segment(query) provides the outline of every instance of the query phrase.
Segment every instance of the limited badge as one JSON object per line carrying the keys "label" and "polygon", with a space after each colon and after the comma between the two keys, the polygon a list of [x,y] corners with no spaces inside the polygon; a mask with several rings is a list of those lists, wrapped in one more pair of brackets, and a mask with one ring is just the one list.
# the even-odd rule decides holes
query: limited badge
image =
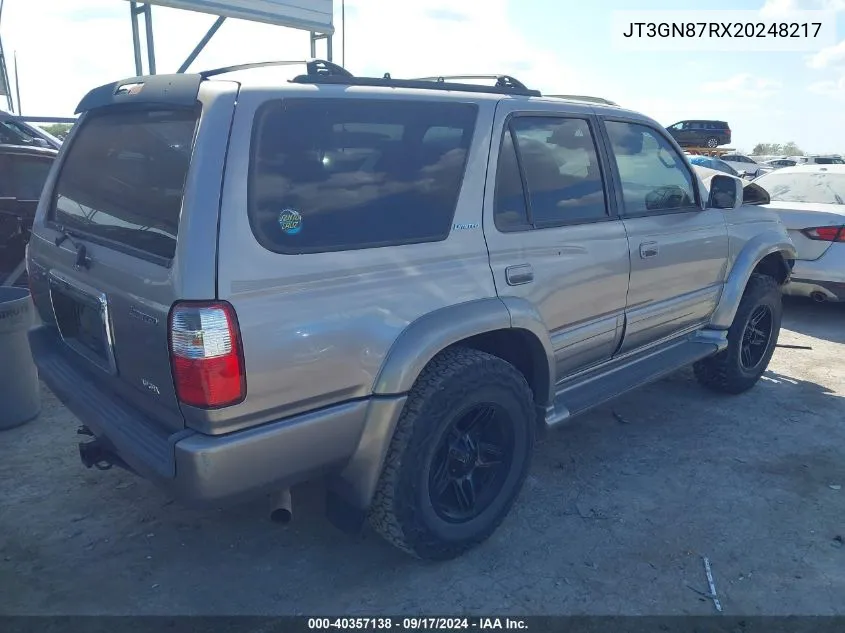
{"label": "limited badge", "polygon": [[300,213],[293,209],[287,208],[280,212],[278,219],[279,225],[283,232],[289,235],[294,235],[300,232],[302,225],[302,217]]}

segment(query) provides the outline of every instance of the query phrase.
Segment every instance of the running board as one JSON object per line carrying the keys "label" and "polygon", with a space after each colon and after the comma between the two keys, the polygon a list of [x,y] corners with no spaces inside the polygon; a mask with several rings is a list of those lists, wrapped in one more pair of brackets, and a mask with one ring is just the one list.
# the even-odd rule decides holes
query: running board
{"label": "running board", "polygon": [[546,425],[551,426],[557,425],[591,409],[607,402],[629,391],[658,380],[698,361],[727,348],[727,331],[705,330],[693,335],[667,342],[662,345],[609,361],[594,369],[566,381],[558,385],[554,405],[546,409]]}

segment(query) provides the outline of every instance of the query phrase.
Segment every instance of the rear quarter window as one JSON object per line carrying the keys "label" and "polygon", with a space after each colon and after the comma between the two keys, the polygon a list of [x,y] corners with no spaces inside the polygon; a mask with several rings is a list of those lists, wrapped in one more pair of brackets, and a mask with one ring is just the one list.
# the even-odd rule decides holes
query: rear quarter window
{"label": "rear quarter window", "polygon": [[477,106],[469,103],[358,99],[290,99],[270,101],[259,108],[253,125],[248,190],[248,215],[253,232],[260,245],[277,253],[309,253],[370,248],[393,245],[439,241],[449,236],[477,116]]}

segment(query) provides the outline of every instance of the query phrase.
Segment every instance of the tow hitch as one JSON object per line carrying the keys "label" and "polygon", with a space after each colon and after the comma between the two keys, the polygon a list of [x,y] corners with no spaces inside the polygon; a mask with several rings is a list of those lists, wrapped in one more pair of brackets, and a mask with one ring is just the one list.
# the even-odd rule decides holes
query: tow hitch
{"label": "tow hitch", "polygon": [[81,442],[78,445],[80,458],[84,466],[88,468],[95,468],[102,471],[108,470],[115,466],[119,467],[131,472],[132,470],[106,443],[95,437],[93,433],[88,428],[83,426],[78,429],[77,434],[94,437],[93,441]]}

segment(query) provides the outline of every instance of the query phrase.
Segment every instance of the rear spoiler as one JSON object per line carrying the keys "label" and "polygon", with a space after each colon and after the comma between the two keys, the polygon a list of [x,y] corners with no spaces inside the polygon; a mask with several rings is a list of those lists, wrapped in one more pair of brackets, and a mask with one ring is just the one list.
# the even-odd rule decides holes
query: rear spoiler
{"label": "rear spoiler", "polygon": [[76,108],[75,114],[80,114],[92,110],[116,105],[139,104],[150,104],[170,106],[190,106],[196,103],[203,76],[199,74],[167,74],[130,78],[107,84],[93,89],[85,95]]}
{"label": "rear spoiler", "polygon": [[302,65],[306,65],[306,74],[298,77],[295,81],[302,83],[330,78],[343,78],[347,83],[355,79],[347,70],[331,62],[318,59],[306,60],[281,60],[249,63],[213,69],[191,74],[181,73],[135,77],[104,85],[94,89],[84,96],[74,112],[80,114],[87,111],[110,106],[129,104],[150,104],[170,106],[190,106],[196,103],[201,82],[211,77],[237,71],[264,67]]}

